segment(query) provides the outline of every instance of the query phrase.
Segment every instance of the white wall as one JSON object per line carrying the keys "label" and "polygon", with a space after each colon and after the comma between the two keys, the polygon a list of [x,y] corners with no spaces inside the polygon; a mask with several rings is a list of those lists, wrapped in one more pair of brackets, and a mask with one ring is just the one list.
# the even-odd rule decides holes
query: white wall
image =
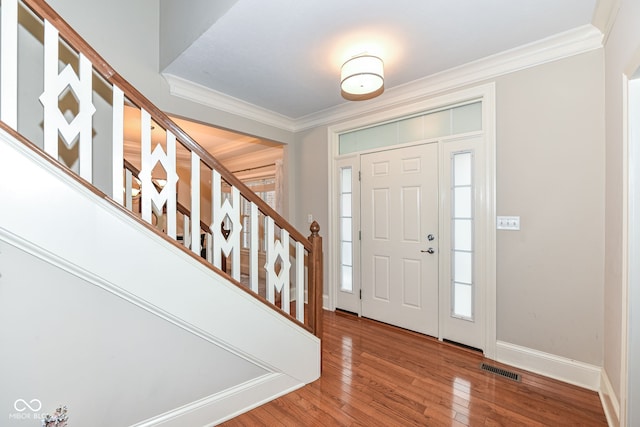
{"label": "white wall", "polygon": [[[499,232],[497,242],[497,305],[498,340],[601,367],[603,342],[603,298],[604,192],[603,52],[599,50],[505,75],[496,79],[497,131],[497,210],[499,215],[521,215],[521,232]],[[327,128],[323,126],[297,134],[293,148],[297,160],[295,186],[295,226],[304,227],[307,214],[312,213],[321,220],[327,220]]]}
{"label": "white wall", "polygon": [[[640,28],[637,24],[640,20],[640,3],[634,0],[621,0],[618,14],[605,46],[606,86],[606,234],[605,257],[605,287],[604,300],[605,310],[604,325],[605,331],[604,354],[604,370],[610,381],[617,400],[622,404],[625,397],[622,390],[624,370],[621,365],[622,357],[622,344],[621,327],[623,320],[623,290],[624,286],[623,255],[624,238],[623,233],[624,187],[623,183],[624,157],[624,122],[623,75],[630,77],[640,65]],[[636,400],[627,402],[628,409],[637,412],[627,421],[629,426],[638,425],[640,418],[637,408],[640,403],[636,394]],[[638,394],[640,381],[637,368],[629,371],[636,376],[628,378],[628,384]],[[637,333],[635,325],[630,325],[631,333]],[[630,363],[637,364],[638,354],[634,359],[629,359]],[[639,310],[638,306],[631,309]]]}
{"label": "white wall", "polygon": [[5,418],[17,412],[14,407],[16,399],[39,399],[42,404],[42,412],[52,413],[58,404],[68,405],[71,425],[114,426],[131,425],[222,391],[266,374],[264,369],[202,339],[159,317],[92,284],[7,243],[0,241],[0,338],[3,344],[0,348],[0,376],[2,383],[0,390],[0,425],[36,425],[38,421],[22,422]]}
{"label": "white wall", "polygon": [[[0,130],[0,199],[5,207],[0,215],[0,338],[0,342],[13,344],[0,347],[1,367],[0,407],[10,409],[17,399],[46,399],[48,405],[64,403],[77,407],[80,414],[75,420],[81,425],[126,425],[156,416],[148,425],[166,426],[203,425],[228,417],[317,379],[320,374],[320,340],[215,272],[211,267],[143,225],[131,215],[90,190]],[[115,403],[121,403],[122,423],[106,417],[103,424],[82,417],[101,415],[100,410],[113,410]],[[59,369],[66,369],[69,381],[58,383]],[[14,189],[16,176],[21,177],[19,192]],[[27,255],[9,246],[21,248]]]}

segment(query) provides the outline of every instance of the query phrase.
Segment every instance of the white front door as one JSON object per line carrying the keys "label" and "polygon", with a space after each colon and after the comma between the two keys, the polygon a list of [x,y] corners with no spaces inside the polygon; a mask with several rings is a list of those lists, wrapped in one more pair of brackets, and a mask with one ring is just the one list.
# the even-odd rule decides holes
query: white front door
{"label": "white front door", "polygon": [[423,109],[415,105],[376,117],[377,123],[366,117],[330,127],[333,138],[333,174],[330,191],[332,201],[330,270],[333,284],[329,297],[329,306],[480,349],[490,358],[496,358],[495,123],[495,86],[490,84],[431,100],[429,104],[443,107],[415,116]]}
{"label": "white front door", "polygon": [[439,208],[438,185],[438,143],[433,143],[361,155],[361,287],[362,291],[361,312],[363,316],[429,335],[438,336],[438,220]]}

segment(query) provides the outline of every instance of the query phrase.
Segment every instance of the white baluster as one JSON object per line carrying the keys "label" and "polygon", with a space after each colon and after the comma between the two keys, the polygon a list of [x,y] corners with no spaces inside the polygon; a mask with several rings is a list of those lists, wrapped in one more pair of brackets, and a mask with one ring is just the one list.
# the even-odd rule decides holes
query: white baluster
{"label": "white baluster", "polygon": [[17,129],[17,103],[18,41],[18,0],[2,0],[1,19],[0,23],[2,32],[0,38],[1,65],[0,72],[1,79],[0,84],[0,119],[16,131]]}
{"label": "white baluster", "polygon": [[210,226],[213,236],[213,247],[212,262],[215,267],[221,269],[222,261],[222,249],[223,247],[222,242],[217,242],[220,240],[225,240],[225,239],[221,232],[221,222],[219,213],[222,210],[220,201],[222,192],[221,185],[221,175],[212,169],[211,200],[212,200],[211,211],[211,215],[212,221]]}
{"label": "white baluster", "polygon": [[142,219],[150,224],[152,223],[152,192],[156,192],[153,185],[151,172],[153,168],[152,159],[150,154],[151,150],[151,117],[149,113],[141,108],[140,125],[141,123],[141,169],[138,177],[141,182],[141,213]]}
{"label": "white baluster", "polygon": [[[271,217],[267,217],[266,236],[267,234],[266,251],[267,262],[265,266],[266,274],[267,300],[274,304],[274,290],[282,291],[284,286],[289,287],[289,277],[291,264],[289,256],[289,233],[285,230],[281,230],[281,241],[275,240],[275,226],[274,221]],[[278,258],[281,260],[281,269],[279,273],[276,273],[275,268]],[[286,292],[288,298],[288,289]]]}
{"label": "white baluster", "polygon": [[200,157],[194,152],[192,152],[191,159],[191,235],[191,248],[194,253],[200,255],[200,185]]}
{"label": "white baluster", "polygon": [[[78,138],[79,150],[79,173],[81,177],[90,182],[92,181],[92,117],[95,112],[95,108],[92,102],[92,64],[83,54],[79,53],[79,77],[68,63],[62,71],[58,73],[59,49],[59,32],[52,24],[45,20],[44,91],[40,97],[40,101],[44,108],[44,150],[58,160],[58,135],[61,135],[66,146],[72,149]],[[78,114],[69,123],[59,108],[59,97],[68,90],[73,92],[78,102]]]}
{"label": "white baluster", "polygon": [[[79,54],[79,81],[69,64],[63,71],[63,75],[66,69],[71,77],[67,78],[72,82],[77,81],[79,86],[78,90],[73,89],[79,100],[79,112],[70,125],[71,130],[68,135],[63,134],[65,141],[72,141],[76,135],[80,136],[79,142],[80,146],[79,154],[80,158],[80,175],[89,182],[92,182],[92,170],[93,132],[92,117],[96,110],[92,100],[93,94],[92,84],[93,74],[93,67],[89,59],[82,54]],[[66,128],[67,123],[65,119],[63,129]],[[63,118],[61,112],[59,117]]]}
{"label": "white baluster", "polygon": [[210,233],[206,233],[206,258],[209,263],[213,264],[213,235]]}
{"label": "white baluster", "polygon": [[184,214],[183,219],[183,245],[188,248],[190,248],[191,241],[190,224],[190,218]]}
{"label": "white baluster", "polygon": [[305,286],[304,263],[305,252],[304,245],[300,242],[296,242],[295,265],[296,300],[296,317],[299,321],[304,323],[304,298]]}
{"label": "white baluster", "polygon": [[278,258],[274,253],[274,242],[273,244],[274,236],[274,223],[273,219],[269,217],[265,217],[265,229],[266,261],[265,267],[266,293],[266,298],[269,302],[274,303],[274,288],[277,277],[274,269],[275,259],[271,258]]}
{"label": "white baluster", "polygon": [[[122,205],[124,204],[123,195],[123,176],[122,172],[124,157],[124,150],[123,146],[124,138],[124,92],[114,84],[113,89],[113,98],[112,139],[112,194],[113,200]],[[131,182],[128,182],[127,185],[128,197],[131,197]],[[127,209],[131,210],[131,205],[127,205]],[[132,200],[127,200],[130,204]],[[130,175],[131,171],[127,171]]]}
{"label": "white baluster", "polygon": [[249,249],[250,257],[250,284],[251,290],[257,294],[259,291],[259,279],[258,262],[260,246],[259,245],[259,231],[258,208],[255,203],[251,202],[250,205],[250,245]]}
{"label": "white baluster", "polygon": [[[45,21],[44,63],[44,82],[45,93],[54,91],[56,86],[56,81],[58,77],[58,31],[47,21]],[[58,160],[58,136],[56,123],[54,122],[53,115],[49,106],[49,101],[46,106],[43,102],[45,119],[44,122],[44,150],[54,158]],[[58,94],[52,94],[56,96],[54,109],[58,111]]]}
{"label": "white baluster", "polygon": [[[283,282],[282,286],[280,290],[281,294],[281,308],[285,313],[290,314],[290,293],[289,270],[286,273],[287,280]],[[289,259],[289,255],[287,253],[287,259]],[[288,249],[288,243],[287,246]]]}
{"label": "white baluster", "polygon": [[177,207],[177,185],[178,179],[176,161],[176,138],[174,134],[167,130],[166,135],[167,152],[164,160],[160,160],[165,168],[167,180],[165,185],[161,192],[162,199],[167,203],[167,233],[169,237],[176,239],[177,229],[177,219],[176,215]]}
{"label": "white baluster", "polygon": [[[152,222],[152,210],[158,219],[164,215],[163,208],[167,206],[166,219],[167,233],[171,238],[176,238],[176,186],[178,179],[176,171],[176,138],[170,131],[166,132],[167,153],[163,150],[162,145],[158,144],[151,150],[152,139],[151,132],[151,118],[149,113],[141,108],[141,164],[140,179],[142,183],[142,219],[150,223]],[[166,182],[159,192],[153,180],[152,171],[159,163],[166,172]]]}
{"label": "white baluster", "polygon": [[[222,202],[223,196],[222,192],[221,177],[217,171],[212,170],[212,215],[213,221],[210,227],[214,236],[213,241],[213,260],[216,267],[221,268],[221,262],[222,256],[232,256],[231,268],[232,272],[231,276],[236,280],[240,281],[240,238],[242,228],[240,210],[240,195],[239,190],[235,187],[231,186],[231,204],[228,198]],[[226,217],[230,222],[230,232],[226,240],[222,232],[222,225]]]}
{"label": "white baluster", "polygon": [[125,169],[125,193],[124,198],[125,206],[128,210],[132,211],[133,207],[133,196],[132,192],[133,174],[129,169]]}

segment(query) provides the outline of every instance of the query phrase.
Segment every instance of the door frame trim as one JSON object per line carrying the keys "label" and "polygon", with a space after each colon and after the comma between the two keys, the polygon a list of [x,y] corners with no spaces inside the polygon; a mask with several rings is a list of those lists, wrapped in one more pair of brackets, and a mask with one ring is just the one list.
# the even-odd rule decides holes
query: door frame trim
{"label": "door frame trim", "polygon": [[339,281],[339,256],[338,224],[336,198],[338,187],[336,168],[336,158],[339,157],[339,134],[398,119],[425,111],[432,110],[471,100],[482,100],[482,115],[485,150],[485,191],[486,199],[483,205],[486,219],[485,239],[482,249],[486,254],[484,267],[485,295],[485,339],[484,356],[490,359],[496,359],[497,328],[496,255],[496,163],[495,159],[496,131],[495,82],[489,83],[399,107],[370,114],[360,118],[335,124],[328,127],[328,185],[327,216],[329,220],[326,236],[327,245],[325,251],[328,268],[328,287],[324,306],[333,311],[336,307],[337,288]]}

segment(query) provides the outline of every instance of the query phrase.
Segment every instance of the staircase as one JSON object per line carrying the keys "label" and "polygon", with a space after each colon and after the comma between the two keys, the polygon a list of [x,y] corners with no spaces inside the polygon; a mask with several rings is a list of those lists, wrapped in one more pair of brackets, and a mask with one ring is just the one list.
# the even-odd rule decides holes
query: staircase
{"label": "staircase", "polygon": [[[308,238],[302,235],[109,66],[76,32],[42,0],[1,0],[0,129],[0,358],[0,413],[0,425],[34,425],[59,405],[67,405],[71,425],[114,426],[193,426],[214,425],[319,378],[322,301],[322,241],[315,223]],[[123,148],[133,138],[140,150],[134,156]]]}

